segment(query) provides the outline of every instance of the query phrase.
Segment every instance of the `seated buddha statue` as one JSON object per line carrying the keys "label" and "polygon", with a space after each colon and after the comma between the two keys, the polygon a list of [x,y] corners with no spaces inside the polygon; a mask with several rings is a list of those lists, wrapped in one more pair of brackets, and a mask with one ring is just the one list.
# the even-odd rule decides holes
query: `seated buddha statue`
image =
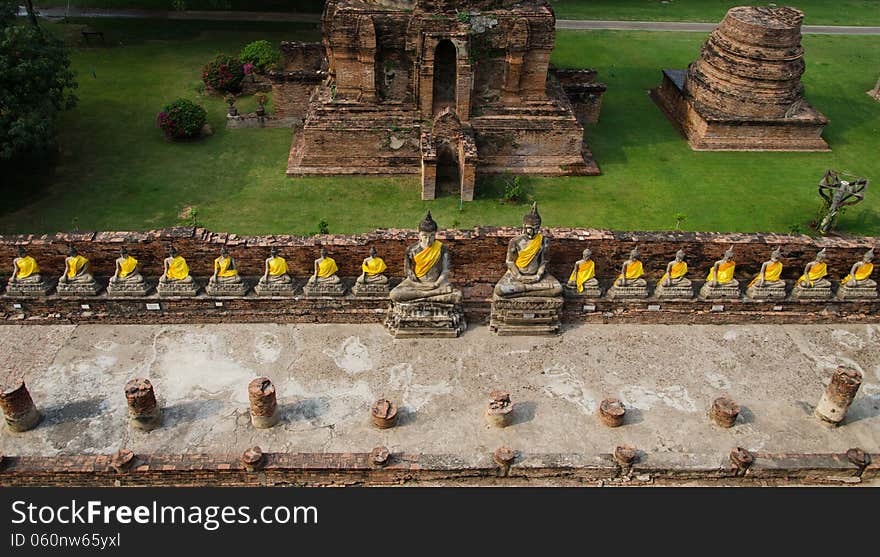
{"label": "seated buddha statue", "polygon": [[738,281],[734,277],[736,263],[733,258],[734,254],[733,249],[729,248],[724,254],[722,258],[714,263],[707,276],[706,281],[701,290],[699,295],[703,298],[738,298],[740,294]]}
{"label": "seated buddha statue", "polygon": [[629,256],[623,263],[619,274],[608,293],[610,298],[643,298],[648,296],[647,282],[644,277],[644,270],[643,265],[639,258],[639,252],[637,247],[631,251]]}
{"label": "seated buddha statue", "polygon": [[77,250],[74,246],[70,246],[68,255],[65,259],[65,271],[58,280],[57,291],[59,295],[93,295],[97,294],[99,287],[91,271],[90,261],[86,258],[78,254]]}
{"label": "seated buddha statue", "polygon": [[389,290],[388,283],[388,278],[385,274],[387,266],[383,259],[378,256],[375,247],[371,247],[369,255],[362,262],[362,273],[356,280],[351,292],[357,296],[386,296]]}
{"label": "seated buddha statue", "polygon": [[35,259],[31,256],[27,254],[24,246],[18,246],[18,257],[13,259],[12,273],[8,281],[7,288],[7,294],[15,296],[42,295],[47,294],[51,286],[45,278],[40,273],[40,269]]}
{"label": "seated buddha statue", "polygon": [[220,254],[214,261],[213,269],[213,274],[210,278],[206,288],[206,292],[211,295],[244,295],[248,288],[240,275],[234,258],[229,255],[228,250],[226,246],[221,246]]}
{"label": "seated buddha statue", "polygon": [[461,300],[461,292],[453,288],[448,279],[450,268],[450,257],[446,246],[436,239],[437,225],[429,211],[419,225],[419,241],[407,248],[404,260],[405,279],[390,292],[391,301],[399,303],[416,302],[431,302],[447,304],[459,304]]}
{"label": "seated buddha statue", "polygon": [[507,272],[495,286],[494,293],[498,298],[533,297],[556,297],[562,295],[562,286],[554,276],[546,272],[546,266],[548,262],[549,240],[540,233],[541,218],[537,210],[537,204],[533,203],[530,212],[523,217],[522,233],[509,241],[506,259]]}
{"label": "seated buddha statue", "polygon": [[831,296],[831,282],[825,278],[827,275],[826,250],[822,249],[816,255],[813,261],[810,261],[805,267],[804,272],[797,280],[792,293],[793,297],[798,298],[826,298]]}
{"label": "seated buddha statue", "polygon": [[292,294],[294,290],[293,282],[289,274],[289,268],[286,259],[279,255],[279,250],[276,246],[270,249],[270,256],[264,261],[264,272],[255,288],[255,292],[259,295],[281,294],[285,293]]}
{"label": "seated buddha statue", "polygon": [[178,251],[172,246],[169,250],[169,257],[165,258],[163,262],[163,273],[159,280],[157,291],[160,295],[183,296],[191,297],[196,295],[199,289],[199,285],[190,274],[190,270],[186,261],[183,257],[179,255]]}
{"label": "seated buddha statue", "polygon": [[686,253],[682,250],[678,250],[674,259],[667,264],[666,271],[659,281],[655,291],[658,298],[675,298],[683,296],[689,298],[693,296],[691,286],[691,282],[686,276],[688,268],[686,261],[684,259]]}
{"label": "seated buddha statue", "polygon": [[838,297],[842,299],[877,298],[877,283],[870,278],[874,267],[872,262],[874,255],[874,249],[872,248],[865,253],[862,260],[858,261],[852,266],[849,274],[841,280],[838,292]]}
{"label": "seated buddha statue", "polygon": [[598,280],[595,275],[595,262],[591,259],[592,251],[588,248],[583,250],[581,259],[575,262],[567,283],[565,286],[565,292],[569,295],[592,297],[599,297],[601,292]]}
{"label": "seated buddha statue", "polygon": [[345,287],[337,273],[338,267],[334,259],[327,254],[326,248],[322,246],[319,257],[314,261],[314,272],[309,278],[304,288],[305,295],[327,295],[340,296],[344,294]]}
{"label": "seated buddha statue", "polygon": [[779,298],[785,296],[785,281],[780,278],[783,270],[783,265],[780,260],[781,252],[779,248],[775,248],[771,253],[770,259],[762,264],[760,271],[752,280],[747,287],[747,296],[750,298]]}
{"label": "seated buddha statue", "polygon": [[120,255],[115,261],[115,268],[114,275],[110,278],[107,290],[109,295],[144,295],[150,290],[141,273],[141,266],[137,259],[130,255],[124,246],[120,248]]}

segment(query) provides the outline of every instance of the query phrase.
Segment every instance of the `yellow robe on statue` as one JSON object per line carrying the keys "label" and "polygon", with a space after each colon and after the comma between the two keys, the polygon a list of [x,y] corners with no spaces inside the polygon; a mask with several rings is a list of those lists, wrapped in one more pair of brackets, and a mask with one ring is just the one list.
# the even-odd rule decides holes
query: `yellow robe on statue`
{"label": "yellow robe on statue", "polygon": [[[765,281],[770,282],[779,281],[783,267],[782,262],[777,261],[768,265],[765,270]],[[757,281],[760,277],[760,273],[749,283],[748,287],[752,287]]]}
{"label": "yellow robe on statue", "polygon": [[214,269],[218,277],[229,277],[238,275],[238,271],[235,269],[231,269],[229,268],[232,262],[232,258],[220,256],[214,260]]}
{"label": "yellow robe on statue", "polygon": [[134,258],[128,255],[120,264],[120,270],[118,274],[119,278],[124,278],[128,276],[135,271],[138,261]]}
{"label": "yellow robe on statue", "polygon": [[827,263],[821,262],[814,265],[810,270],[809,275],[802,275],[797,282],[798,285],[805,283],[812,285],[813,282],[827,276]]}
{"label": "yellow robe on statue", "polygon": [[533,238],[525,248],[519,251],[515,264],[520,269],[526,268],[533,260],[539,251],[543,244],[543,236],[539,233]]}
{"label": "yellow robe on statue", "polygon": [[[730,282],[734,279],[735,261],[727,261],[729,262],[722,263],[718,266],[717,281],[720,284],[725,284]],[[715,280],[714,271],[714,266],[710,270],[706,280],[708,282]]]}
{"label": "yellow robe on statue", "polygon": [[370,261],[362,263],[362,270],[366,275],[370,276],[374,276],[384,272],[387,268],[387,266],[381,258],[377,257],[373,257]]}
{"label": "yellow robe on statue", "polygon": [[423,276],[436,264],[439,259],[441,252],[442,243],[435,240],[431,245],[413,256],[415,264],[414,274],[419,278]]}
{"label": "yellow robe on statue", "polygon": [[30,256],[24,256],[16,263],[18,270],[16,274],[16,279],[23,279],[31,276],[39,272],[40,270],[35,259]]}
{"label": "yellow robe on statue", "polygon": [[[626,280],[635,280],[641,277],[643,273],[643,266],[640,260],[630,264],[626,267]],[[617,281],[624,277],[622,272],[617,278]]]}
{"label": "yellow robe on statue", "polygon": [[317,277],[326,278],[333,276],[338,270],[338,267],[334,259],[330,257],[324,257],[318,265]]}
{"label": "yellow robe on statue", "polygon": [[89,264],[88,260],[82,256],[78,255],[70,259],[67,263],[67,277],[70,279],[74,279],[81,270]]}
{"label": "yellow robe on statue", "polygon": [[175,256],[169,264],[166,274],[166,278],[173,280],[185,280],[189,275],[189,268],[184,258],[180,256]]}
{"label": "yellow robe on statue", "polygon": [[688,269],[686,261],[681,261],[673,264],[671,269],[671,273],[664,273],[657,285],[663,284],[665,280],[669,277],[674,280],[682,277],[686,274]]}
{"label": "yellow robe on statue", "polygon": [[288,266],[285,259],[281,257],[274,257],[269,260],[268,265],[268,274],[271,276],[280,276],[288,273]]}
{"label": "yellow robe on statue", "polygon": [[[872,274],[873,268],[873,263],[865,263],[859,267],[855,274],[855,280],[862,281],[868,278]],[[841,282],[842,285],[845,285],[854,275],[848,274]]]}
{"label": "yellow robe on statue", "polygon": [[578,265],[577,270],[572,272],[569,278],[569,282],[574,281],[576,282],[578,292],[583,292],[583,285],[590,279],[595,277],[595,264],[591,259]]}

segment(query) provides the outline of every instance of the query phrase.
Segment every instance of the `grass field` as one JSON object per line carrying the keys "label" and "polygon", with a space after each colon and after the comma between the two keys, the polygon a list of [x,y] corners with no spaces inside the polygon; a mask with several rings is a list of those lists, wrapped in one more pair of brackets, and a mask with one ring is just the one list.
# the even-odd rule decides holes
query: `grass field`
{"label": "grass field", "polygon": [[[60,161],[40,174],[12,180],[0,208],[0,232],[49,232],[61,230],[138,230],[180,224],[187,207],[197,208],[199,223],[212,229],[241,233],[315,233],[318,221],[326,218],[333,233],[356,233],[379,227],[413,227],[429,207],[444,228],[518,224],[526,207],[501,204],[498,186],[478,188],[477,200],[460,207],[456,197],[422,203],[417,178],[286,178],[284,172],[292,134],[286,129],[225,130],[223,99],[198,95],[200,66],[217,51],[236,52],[246,43],[257,38],[315,40],[318,32],[304,26],[252,24],[120,21],[102,20],[89,23],[108,32],[108,42],[125,46],[78,49],[73,58],[80,80],[80,105],[63,117]],[[552,61],[561,66],[596,66],[608,87],[600,124],[587,129],[589,144],[603,172],[603,176],[523,180],[540,205],[545,225],[654,230],[673,229],[675,212],[686,213],[685,230],[752,231],[788,231],[793,224],[805,231],[819,204],[815,186],[826,168],[845,170],[880,178],[880,104],[864,94],[877,80],[880,37],[808,36],[805,40],[808,69],[804,78],[808,99],[832,120],[824,135],[834,150],[830,153],[693,153],[645,93],[659,82],[662,67],[683,67],[697,55],[704,36],[698,33],[596,32],[560,31]],[[205,105],[216,134],[202,142],[180,144],[165,142],[154,120],[163,103],[184,95]],[[842,232],[880,235],[880,197],[869,191],[865,202],[846,213],[841,222]],[[64,26],[75,37],[77,27]]]}
{"label": "grass field", "polygon": [[[729,8],[740,5],[765,5],[770,3],[762,2],[754,3],[726,0],[671,0],[664,2],[660,0],[549,0],[559,18],[568,19],[628,20],[645,21],[693,21],[712,22],[720,20]],[[778,5],[790,5],[805,11],[806,24],[850,25],[880,25],[880,0],[791,0]],[[321,12],[323,0],[178,0],[178,4],[189,10],[227,10]],[[82,8],[174,10],[174,0],[71,0],[71,4]],[[63,0],[46,0],[35,4],[43,7],[66,6],[67,2]]]}

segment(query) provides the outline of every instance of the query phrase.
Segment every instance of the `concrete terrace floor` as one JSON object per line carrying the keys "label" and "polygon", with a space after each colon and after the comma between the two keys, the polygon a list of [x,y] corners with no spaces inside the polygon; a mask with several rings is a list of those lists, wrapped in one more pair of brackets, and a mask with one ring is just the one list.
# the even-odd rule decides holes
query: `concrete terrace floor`
{"label": "concrete terrace floor", "polygon": [[[366,452],[380,444],[395,452],[453,455],[474,463],[502,444],[531,454],[593,455],[610,452],[616,444],[628,443],[647,453],[716,455],[719,462],[734,445],[767,452],[841,452],[853,447],[880,453],[880,325],[782,326],[689,326],[573,325],[556,338],[497,338],[484,326],[473,326],[458,340],[394,340],[379,325],[226,325],[137,326],[71,325],[47,326],[0,325],[0,374],[22,374],[45,418],[37,429],[21,434],[0,432],[0,453],[8,455],[57,455],[111,453],[118,449],[169,454],[239,452],[256,444],[268,452]],[[852,365],[864,372],[864,382],[843,426],[832,430],[810,416],[835,366]],[[164,411],[164,426],[147,434],[128,427],[123,384],[138,374],[151,378]],[[252,376],[267,374],[276,384],[282,423],[270,430],[255,430],[248,420],[246,386]],[[482,416],[490,389],[508,388],[515,405],[513,426],[490,430]],[[711,424],[705,414],[712,399],[726,393],[744,407],[736,426],[726,431]],[[402,407],[399,427],[382,431],[368,425],[368,406],[380,396],[395,400]],[[598,403],[607,396],[620,397],[628,407],[627,424],[615,430],[600,426],[595,416]]]}

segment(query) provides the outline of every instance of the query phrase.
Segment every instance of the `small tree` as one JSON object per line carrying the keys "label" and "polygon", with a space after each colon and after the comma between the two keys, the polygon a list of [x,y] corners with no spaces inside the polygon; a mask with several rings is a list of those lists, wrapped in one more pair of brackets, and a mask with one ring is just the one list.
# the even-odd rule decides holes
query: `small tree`
{"label": "small tree", "polygon": [[278,64],[280,57],[280,52],[266,40],[259,40],[250,43],[243,48],[239,56],[242,63],[246,64],[250,63],[257,72],[262,74],[272,67]]}
{"label": "small tree", "polygon": [[675,226],[675,231],[680,231],[682,223],[687,220],[687,215],[682,212],[678,212],[674,214]]}

